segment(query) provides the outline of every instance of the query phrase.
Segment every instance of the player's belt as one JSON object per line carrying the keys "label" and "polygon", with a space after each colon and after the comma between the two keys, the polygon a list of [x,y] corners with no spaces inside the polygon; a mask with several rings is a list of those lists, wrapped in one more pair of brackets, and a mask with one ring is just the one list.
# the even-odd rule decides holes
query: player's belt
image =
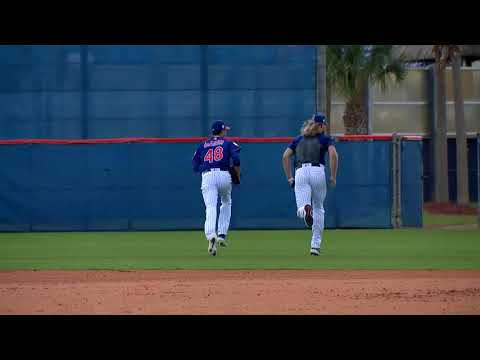
{"label": "player's belt", "polygon": [[297,166],[297,169],[304,167],[322,167],[323,165],[324,164],[316,163],[302,163]]}
{"label": "player's belt", "polygon": [[222,171],[228,171],[228,168],[211,168],[209,169],[208,169],[202,172],[202,174],[209,173],[207,172]]}

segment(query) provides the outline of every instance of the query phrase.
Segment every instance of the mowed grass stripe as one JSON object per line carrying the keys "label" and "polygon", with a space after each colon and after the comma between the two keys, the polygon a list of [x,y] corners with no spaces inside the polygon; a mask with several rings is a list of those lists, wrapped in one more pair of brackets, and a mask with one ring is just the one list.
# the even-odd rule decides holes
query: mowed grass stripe
{"label": "mowed grass stripe", "polygon": [[399,230],[326,230],[322,247],[323,253],[321,257],[310,257],[309,250],[311,232],[307,231],[232,231],[229,236],[230,247],[226,249],[220,248],[216,258],[207,255],[207,243],[201,231],[191,232],[118,232],[81,233],[0,233],[0,270],[39,269],[72,270],[95,269],[128,270],[139,269],[480,269],[480,231],[476,230],[403,229]]}

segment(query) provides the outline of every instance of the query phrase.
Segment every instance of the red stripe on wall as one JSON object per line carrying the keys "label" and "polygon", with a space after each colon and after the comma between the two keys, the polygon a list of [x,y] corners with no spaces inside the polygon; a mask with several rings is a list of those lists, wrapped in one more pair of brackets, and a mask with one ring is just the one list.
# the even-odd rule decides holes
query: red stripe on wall
{"label": "red stripe on wall", "polygon": [[[0,140],[0,145],[17,145],[40,144],[58,145],[105,144],[137,143],[198,143],[207,140],[207,137],[193,137],[189,138],[125,138],[103,139],[87,139],[71,140],[49,139],[27,139],[5,140]],[[253,138],[227,137],[231,140],[246,143],[287,143],[293,140],[291,137],[265,138]]]}
{"label": "red stripe on wall", "polygon": [[404,136],[401,138],[405,140],[418,141],[422,141],[423,139],[423,137],[421,136]]}
{"label": "red stripe on wall", "polygon": [[339,141],[375,141],[373,140],[380,141],[391,141],[394,137],[390,135],[349,135],[347,136],[339,136],[335,138]]}
{"label": "red stripe on wall", "polygon": [[[4,140],[0,140],[0,145],[22,145],[37,144],[60,145],[112,144],[133,143],[198,143],[207,140],[207,137],[191,137],[187,138],[123,138],[101,139],[78,139],[73,140],[51,139],[26,139]],[[272,137],[266,138],[244,137],[229,137],[231,140],[243,143],[288,143],[292,141],[293,137]],[[391,141],[393,136],[387,135],[374,136],[356,135],[354,136],[340,136],[336,137],[337,141]],[[419,141],[423,139],[421,136],[404,136],[403,139],[408,140],[415,140]]]}

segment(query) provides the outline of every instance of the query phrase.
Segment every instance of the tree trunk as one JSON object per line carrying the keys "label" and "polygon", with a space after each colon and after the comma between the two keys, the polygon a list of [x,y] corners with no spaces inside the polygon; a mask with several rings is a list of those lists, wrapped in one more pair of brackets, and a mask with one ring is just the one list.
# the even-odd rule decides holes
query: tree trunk
{"label": "tree trunk", "polygon": [[345,135],[368,135],[368,121],[366,112],[364,104],[358,102],[352,101],[347,101],[345,111],[343,119],[345,130]]}
{"label": "tree trunk", "polygon": [[347,99],[346,106],[343,118],[345,130],[346,135],[368,135],[368,122],[367,105],[366,101],[367,97],[367,85],[364,81],[359,82],[355,97],[350,99]]}
{"label": "tree trunk", "polygon": [[436,79],[435,84],[436,91],[435,92],[436,114],[435,125],[433,130],[434,154],[434,180],[435,184],[434,189],[434,201],[444,203],[449,202],[448,183],[448,166],[446,124],[446,99],[445,70],[440,64],[440,60],[437,55],[435,66],[435,75]]}
{"label": "tree trunk", "polygon": [[456,139],[456,151],[457,173],[457,204],[462,205],[467,205],[469,202],[468,166],[467,155],[467,140],[464,113],[464,101],[461,74],[461,55],[457,54],[454,59],[452,64],[453,86],[454,91],[455,113]]}

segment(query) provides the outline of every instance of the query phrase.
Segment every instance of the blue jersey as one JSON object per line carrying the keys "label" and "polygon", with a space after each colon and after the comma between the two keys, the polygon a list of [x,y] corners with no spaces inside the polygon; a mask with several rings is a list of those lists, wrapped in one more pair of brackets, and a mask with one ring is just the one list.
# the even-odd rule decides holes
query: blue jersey
{"label": "blue jersey", "polygon": [[219,168],[226,171],[231,165],[236,166],[240,166],[240,159],[239,155],[241,147],[238,144],[222,137],[211,137],[211,138],[199,145],[192,160],[192,164],[194,172],[202,172],[214,168]]}
{"label": "blue jersey", "polygon": [[[325,156],[328,150],[329,146],[333,145],[334,141],[330,136],[321,133],[314,137],[297,136],[288,147],[294,152],[297,157],[297,162],[304,163],[319,163],[325,166]],[[301,152],[297,154],[297,149],[300,144]]]}

